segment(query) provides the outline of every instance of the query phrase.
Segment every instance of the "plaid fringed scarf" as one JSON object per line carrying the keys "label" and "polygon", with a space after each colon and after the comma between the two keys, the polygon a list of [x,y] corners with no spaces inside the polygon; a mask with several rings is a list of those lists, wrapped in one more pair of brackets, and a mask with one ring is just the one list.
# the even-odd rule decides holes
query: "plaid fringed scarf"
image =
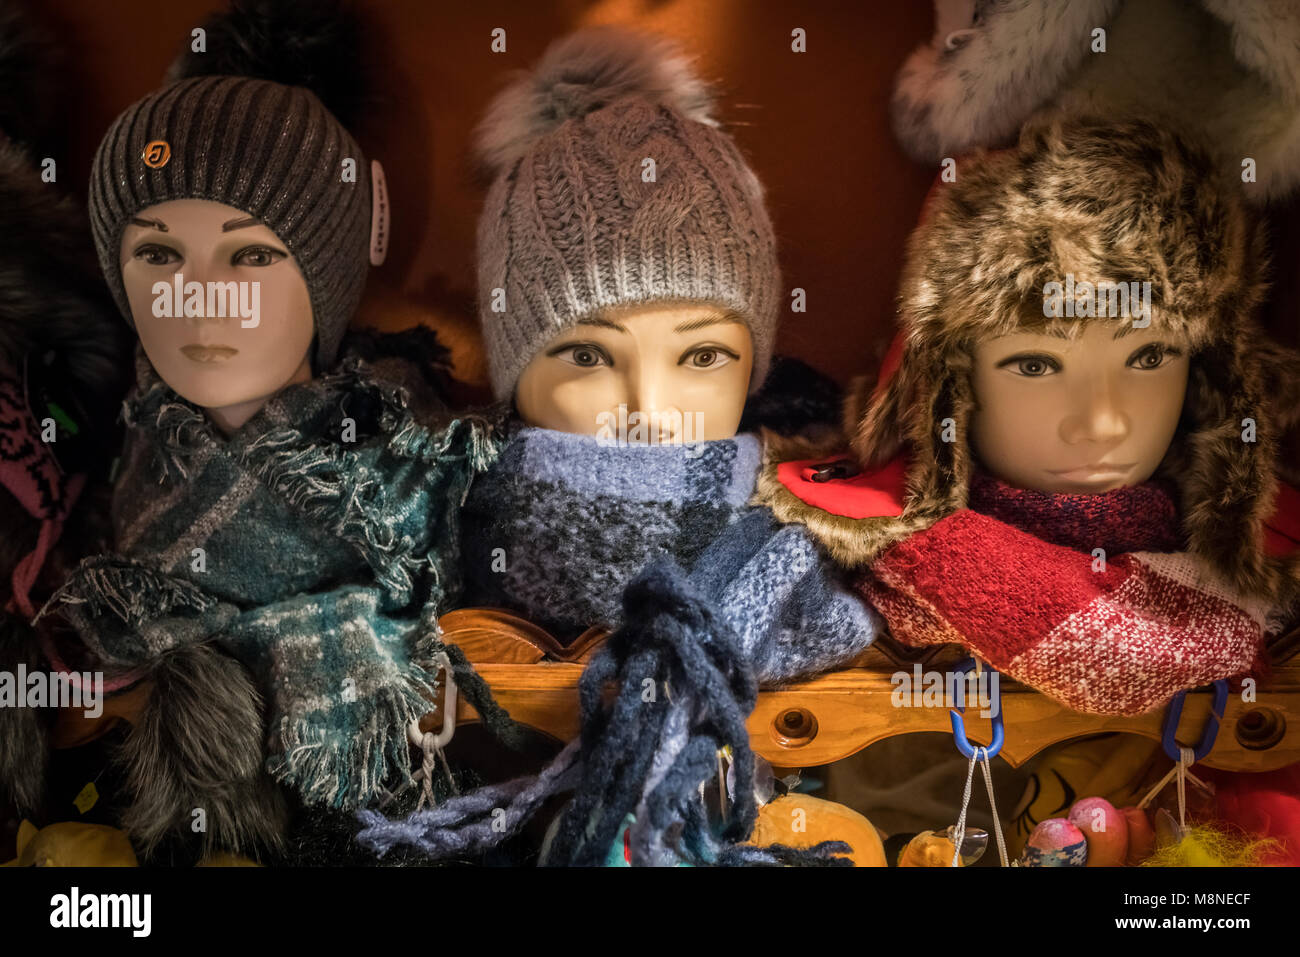
{"label": "plaid fringed scarf", "polygon": [[[436,860],[481,851],[515,834],[551,794],[575,790],[547,863],[598,866],[630,814],[629,850],[634,864],[824,863],[831,849],[746,848],[739,844],[753,828],[756,809],[751,787],[753,760],[745,725],[760,683],[784,681],[845,665],[870,645],[879,619],[845,587],[801,526],[778,526],[768,509],[746,506],[756,482],[761,447],[754,436],[701,444],[704,448],[603,446],[591,438],[525,429],[511,443],[471,496],[465,547],[486,563],[492,548],[503,548],[525,589],[498,585],[500,600],[519,599],[526,614],[574,629],[596,619],[617,629],[589,664],[581,683],[582,735],[539,775],[481,789],[398,822],[364,811],[360,842],[381,854],[400,844],[414,845]],[[717,834],[704,815],[698,788],[718,770],[718,750],[733,749],[738,794],[730,816]],[[610,683],[619,688],[613,705],[607,707],[602,693]]]}
{"label": "plaid fringed scarf", "polygon": [[1137,715],[1159,708],[1177,692],[1251,671],[1262,652],[1270,608],[1234,592],[1205,561],[1181,548],[1177,509],[1167,489],[1155,482],[1094,495],[1058,495],[1013,488],[985,474],[973,480],[967,507],[884,551],[859,582],[860,590],[884,616],[898,641],[917,646],[960,642],[1004,673],[1083,713]]}
{"label": "plaid fringed scarf", "polygon": [[415,421],[405,391],[378,378],[371,366],[352,356],[328,375],[282,390],[229,439],[218,436],[200,409],[179,398],[142,362],[140,390],[125,404],[128,437],[112,508],[118,553],[86,559],[46,607],[69,619],[87,645],[112,667],[149,666],[174,647],[214,641],[251,669],[269,703],[267,769],[307,801],[351,808],[365,803],[387,785],[411,779],[407,724],[427,711],[438,641],[436,618],[457,590],[458,512],[472,475],[487,465],[497,448],[487,423],[461,418],[435,430]]}

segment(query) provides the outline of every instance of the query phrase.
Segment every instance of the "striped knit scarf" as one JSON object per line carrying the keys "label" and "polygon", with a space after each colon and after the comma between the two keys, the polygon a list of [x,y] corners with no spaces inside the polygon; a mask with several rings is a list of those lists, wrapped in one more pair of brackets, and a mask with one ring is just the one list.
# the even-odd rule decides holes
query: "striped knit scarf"
{"label": "striped knit scarf", "polygon": [[1095,495],[1058,495],[1013,488],[984,474],[973,480],[967,507],[885,551],[859,581],[859,589],[884,616],[897,639],[912,646],[961,643],[1004,673],[1084,713],[1138,715],[1160,707],[1177,692],[1252,670],[1261,654],[1267,627],[1268,606],[1235,593],[1205,561],[1182,549],[1176,507],[1166,487],[1154,482]]}
{"label": "striped knit scarf", "polygon": [[472,474],[486,465],[495,450],[487,426],[464,418],[433,430],[414,420],[405,391],[379,380],[368,365],[354,356],[330,374],[283,390],[229,439],[216,434],[200,409],[181,399],[144,366],[139,390],[125,406],[128,435],[112,506],[118,553],[85,559],[47,607],[62,614],[106,664],[121,668],[148,667],[174,647],[214,641],[250,668],[269,703],[268,771],[310,802],[356,808],[390,785],[410,781],[408,722],[427,711],[438,614],[457,589],[458,510]]}
{"label": "striped knit scarf", "polygon": [[592,437],[539,428],[518,427],[493,465],[475,479],[463,511],[464,569],[467,605],[507,607],[566,641],[592,626],[614,627],[620,615],[622,589],[654,556],[665,555],[690,568],[701,551],[746,509],[760,463],[760,442],[754,434],[692,446],[607,444]]}

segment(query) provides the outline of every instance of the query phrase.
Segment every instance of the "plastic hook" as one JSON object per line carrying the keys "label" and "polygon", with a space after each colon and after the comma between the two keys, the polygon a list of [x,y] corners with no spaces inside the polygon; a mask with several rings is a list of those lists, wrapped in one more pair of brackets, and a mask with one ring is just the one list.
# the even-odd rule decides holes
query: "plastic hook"
{"label": "plastic hook", "polygon": [[[1193,749],[1195,763],[1207,757],[1214,745],[1221,722],[1225,713],[1228,693],[1228,683],[1226,679],[1220,679],[1213,683],[1214,691],[1211,712],[1200,741]],[[1165,754],[1177,763],[1180,759],[1180,746],[1175,738],[1181,718],[1186,695],[1186,691],[1179,691],[1171,700],[1167,709],[1162,728],[1162,745]]]}
{"label": "plastic hook", "polygon": [[[991,758],[998,754],[1004,742],[1005,731],[1000,696],[1000,689],[995,685],[990,694],[990,706],[994,713],[991,720],[992,728],[992,739],[987,747],[972,744],[967,737],[964,724],[964,693],[962,705],[950,710],[950,718],[956,745],[960,753],[968,759],[975,758],[977,750],[984,752],[984,756]],[[976,666],[976,660],[972,658],[953,669],[953,674],[964,675]],[[985,670],[990,674],[996,674],[996,670],[986,665]]]}

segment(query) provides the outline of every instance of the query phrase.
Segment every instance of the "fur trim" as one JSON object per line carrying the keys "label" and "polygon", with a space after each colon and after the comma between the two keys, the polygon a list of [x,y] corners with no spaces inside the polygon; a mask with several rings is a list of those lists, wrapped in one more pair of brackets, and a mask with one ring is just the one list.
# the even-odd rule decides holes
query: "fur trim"
{"label": "fur trim", "polygon": [[[894,531],[903,536],[965,506],[973,461],[966,436],[974,400],[969,381],[973,343],[1025,328],[1076,327],[1085,320],[1049,320],[1042,315],[1042,289],[1070,272],[1095,281],[1151,281],[1152,324],[1185,334],[1192,348],[1192,371],[1183,423],[1164,468],[1180,488],[1189,548],[1220,566],[1236,585],[1254,594],[1277,595],[1280,570],[1263,556],[1263,522],[1273,505],[1277,438],[1295,418],[1295,354],[1266,342],[1251,318],[1264,295],[1267,260],[1262,233],[1238,200],[1212,177],[1208,159],[1153,123],[1045,119],[1026,126],[1017,149],[978,156],[964,165],[956,183],[937,186],[924,221],[909,239],[900,295],[904,342],[901,364],[889,380],[870,392],[859,381],[846,398],[846,430],[853,451],[867,468],[882,465],[902,450],[908,455],[907,503]],[[1242,441],[1243,418],[1256,421],[1257,442]],[[873,535],[864,555],[878,551],[879,539]],[[958,440],[941,440],[948,425]]]}
{"label": "fur trim", "polygon": [[1051,99],[1089,53],[1089,31],[1110,21],[1121,0],[1074,0],[1064,3],[1029,0],[996,0],[978,5],[983,9],[968,29],[952,32],[948,16],[936,16],[938,29],[930,44],[917,49],[900,69],[891,106],[895,132],[908,154],[930,164],[976,147],[999,145],[1013,138],[1024,119]]}
{"label": "fur trim", "polygon": [[[1004,145],[1037,110],[1059,108],[1076,115],[1148,118],[1202,143],[1217,157],[1218,174],[1239,187],[1243,156],[1256,160],[1257,180],[1244,191],[1249,200],[1260,202],[1286,195],[1300,184],[1300,8],[1288,0],[1203,0],[1199,5],[1180,0],[991,0],[976,5],[978,12],[965,29],[953,29],[959,15],[949,0],[936,0],[937,30],[932,42],[913,53],[899,72],[892,107],[895,132],[908,154],[929,164],[974,148]],[[1092,53],[1092,30],[1106,30],[1106,53]]]}
{"label": "fur trim", "polygon": [[[0,808],[12,803],[21,816],[32,816],[41,808],[44,797],[49,748],[47,732],[40,710],[28,707],[0,707]],[[38,651],[37,637],[25,623],[15,616],[0,609],[0,668],[15,675],[19,664],[24,664],[30,673],[38,671],[43,667]]]}
{"label": "fur trim", "polygon": [[578,119],[623,97],[638,95],[663,105],[692,120],[714,126],[712,92],[694,73],[690,63],[670,40],[617,28],[602,27],[582,30],[551,44],[534,70],[520,76],[495,98],[476,134],[479,156],[494,174],[509,167],[525,155],[534,142],[571,119]]}
{"label": "fur trim", "polygon": [[784,436],[765,429],[761,433],[764,445],[764,461],[759,473],[753,503],[771,510],[779,522],[784,524],[797,523],[807,526],[812,536],[824,546],[837,564],[849,570],[865,568],[890,544],[927,526],[907,516],[855,519],[833,514],[803,501],[780,482],[777,470],[780,462],[841,456],[845,451],[842,437],[816,440],[797,436]]}
{"label": "fur trim", "polygon": [[192,835],[195,809],[203,810],[207,825],[199,838],[203,854],[224,850],[239,853],[281,849],[288,822],[286,802],[280,790],[263,769],[263,719],[261,698],[242,666],[210,645],[196,645],[168,654],[151,674],[154,686],[143,713],[123,746],[127,785],[133,800],[121,824],[147,854],[168,837]]}

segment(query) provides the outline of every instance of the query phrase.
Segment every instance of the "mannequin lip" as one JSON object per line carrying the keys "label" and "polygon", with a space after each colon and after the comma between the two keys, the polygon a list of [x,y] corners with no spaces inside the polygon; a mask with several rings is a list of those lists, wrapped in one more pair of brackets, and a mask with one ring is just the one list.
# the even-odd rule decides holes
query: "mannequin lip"
{"label": "mannequin lip", "polygon": [[193,344],[181,347],[180,351],[188,358],[199,363],[208,364],[221,362],[232,357],[238,353],[237,349],[227,346],[215,344],[211,345]]}
{"label": "mannequin lip", "polygon": [[1107,481],[1127,475],[1134,467],[1136,463],[1120,464],[1098,463],[1062,470],[1049,470],[1051,474],[1067,480],[1079,482],[1100,481]]}

